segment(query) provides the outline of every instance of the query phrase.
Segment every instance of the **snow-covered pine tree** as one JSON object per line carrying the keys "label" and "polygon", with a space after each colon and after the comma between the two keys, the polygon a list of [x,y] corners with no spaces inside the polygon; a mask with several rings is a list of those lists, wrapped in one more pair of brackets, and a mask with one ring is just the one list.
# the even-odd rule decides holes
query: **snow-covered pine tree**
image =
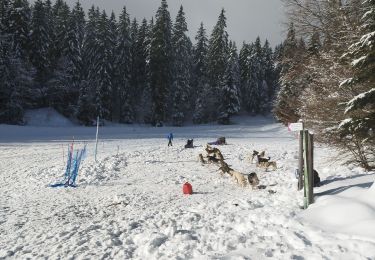
{"label": "snow-covered pine tree", "polygon": [[191,64],[190,60],[191,54],[189,48],[189,40],[186,34],[188,30],[184,12],[182,6],[181,6],[177,15],[173,30],[172,45],[174,53],[173,73],[174,75],[170,99],[172,100],[172,124],[175,126],[182,126],[185,120],[186,114],[189,108],[189,96],[191,92],[190,85]]}
{"label": "snow-covered pine tree", "polygon": [[264,77],[263,55],[262,50],[261,42],[259,36],[257,38],[253,45],[252,45],[250,57],[250,64],[248,92],[249,100],[247,104],[248,111],[253,114],[263,113],[267,102],[267,95]]}
{"label": "snow-covered pine tree", "polygon": [[96,91],[98,88],[98,59],[99,45],[97,40],[99,37],[99,25],[100,14],[99,10],[92,6],[88,12],[88,20],[86,24],[85,31],[85,37],[83,43],[83,64],[82,71],[84,74],[84,79],[85,79],[80,87],[78,105],[77,118],[86,125],[91,125],[98,115],[100,116],[102,115],[97,114],[96,107],[97,103],[95,99],[96,95]]}
{"label": "snow-covered pine tree", "polygon": [[98,22],[98,37],[97,42],[98,46],[98,51],[96,56],[97,60],[97,86],[95,94],[95,100],[96,112],[102,119],[111,120],[112,118],[112,89],[114,76],[112,63],[113,61],[113,55],[115,39],[114,38],[115,36],[111,30],[111,25],[114,21],[114,14],[109,20],[105,11],[103,11]]}
{"label": "snow-covered pine tree", "polygon": [[319,31],[314,30],[314,31],[308,43],[307,50],[310,55],[318,55],[319,52],[322,46],[321,45],[320,36],[318,32]]}
{"label": "snow-covered pine tree", "polygon": [[137,102],[138,101],[141,94],[138,90],[138,79],[136,67],[137,61],[137,38],[139,27],[139,26],[138,22],[136,18],[134,18],[130,26],[130,37],[131,41],[130,42],[130,54],[131,58],[130,62],[130,79],[129,77],[130,82],[132,97],[132,106],[134,107]]}
{"label": "snow-covered pine tree", "polygon": [[274,105],[273,112],[278,120],[286,124],[289,122],[296,122],[300,117],[298,110],[299,106],[300,108],[298,97],[302,90],[302,86],[298,82],[299,78],[297,77],[300,75],[295,72],[298,70],[303,70],[302,66],[300,66],[301,57],[298,56],[304,51],[300,48],[303,48],[302,44],[298,42],[296,38],[295,31],[293,23],[291,23],[289,27],[287,37],[283,44],[283,56],[281,64],[282,68],[280,81],[281,85]]}
{"label": "snow-covered pine tree", "polygon": [[[145,58],[144,62],[145,74],[139,74],[138,76],[142,77],[144,75],[143,79],[138,81],[143,84],[142,101],[141,100],[142,109],[140,110],[141,114],[140,118],[146,123],[152,123],[152,108],[153,110],[151,79],[150,62],[151,58],[151,44],[153,35],[154,21],[152,17],[147,27],[146,36],[144,40],[143,48],[138,49],[143,52]],[[139,45],[141,42],[139,40]]]}
{"label": "snow-covered pine tree", "polygon": [[[80,106],[82,105],[82,109],[85,105],[85,102],[89,102],[87,90],[85,85],[87,84],[85,77],[85,64],[83,63],[84,57],[83,43],[84,43],[86,21],[85,20],[85,14],[79,1],[77,1],[71,12],[69,19],[67,36],[67,41],[68,47],[65,54],[67,61],[66,75],[67,75],[70,92],[69,98],[71,99],[71,103],[76,107],[73,112],[77,118],[81,110]],[[90,125],[92,120],[88,117],[84,116],[80,120],[86,125]]]}
{"label": "snow-covered pine tree", "polygon": [[207,62],[208,78],[211,89],[211,92],[215,99],[215,103],[214,106],[209,108],[210,114],[213,120],[217,118],[217,109],[220,105],[219,102],[222,91],[221,86],[223,86],[223,76],[227,68],[227,63],[229,54],[228,41],[228,34],[226,30],[226,22],[225,11],[226,10],[222,9],[217,22],[213,29],[209,42],[207,57]]}
{"label": "snow-covered pine tree", "polygon": [[228,64],[224,75],[224,79],[221,87],[222,93],[220,100],[218,123],[223,124],[230,124],[230,116],[231,116],[239,112],[240,108],[240,92],[239,88],[240,80],[240,76],[239,61],[236,44],[230,41],[229,46],[229,55]]}
{"label": "snow-covered pine tree", "polygon": [[193,60],[193,64],[192,95],[192,99],[195,100],[193,118],[193,122],[197,124],[207,123],[209,119],[209,115],[207,113],[207,103],[210,99],[212,95],[209,91],[207,76],[207,62],[208,40],[206,35],[206,31],[204,28],[203,23],[201,23],[199,29],[195,38],[196,40],[196,44],[194,50]]}
{"label": "snow-covered pine tree", "polygon": [[69,116],[74,113],[74,105],[77,103],[72,98],[74,90],[71,85],[71,81],[67,72],[70,64],[67,58],[67,53],[69,48],[68,41],[69,24],[70,14],[70,9],[64,0],[57,0],[51,10],[52,13],[49,18],[51,22],[49,32],[52,43],[49,52],[49,56],[51,63],[50,71],[52,72],[47,83],[47,89],[48,105],[53,107],[62,114]]}
{"label": "snow-covered pine tree", "polygon": [[250,81],[250,58],[252,51],[253,46],[252,44],[248,44],[244,42],[242,47],[240,51],[239,60],[240,71],[241,81],[240,85],[241,97],[241,108],[246,111],[250,112],[250,105],[252,97],[251,98],[249,89]]}
{"label": "snow-covered pine tree", "polygon": [[52,18],[53,24],[53,32],[51,36],[52,40],[52,57],[53,55],[52,62],[53,66],[59,66],[60,58],[64,58],[66,51],[68,47],[67,38],[69,23],[70,11],[69,7],[65,1],[61,0],[56,0],[55,4],[54,4],[52,9],[53,19]]}
{"label": "snow-covered pine tree", "polygon": [[144,120],[145,115],[149,115],[145,117],[150,117],[151,109],[151,93],[149,87],[148,62],[149,56],[148,23],[145,17],[139,27],[138,33],[135,39],[132,40],[136,42],[135,53],[133,58],[135,63],[134,67],[137,85],[136,86],[136,92],[138,95],[135,101],[136,115],[138,116],[138,120]]}
{"label": "snow-covered pine tree", "polygon": [[120,113],[119,116],[120,122],[127,123],[133,123],[135,117],[134,112],[132,98],[134,98],[133,88],[130,84],[131,70],[131,51],[132,43],[130,23],[130,19],[125,6],[120,14],[118,26],[118,39],[116,55],[116,83],[114,87],[114,104],[117,106]]}
{"label": "snow-covered pine tree", "polygon": [[266,100],[263,101],[265,105],[265,111],[263,112],[270,112],[271,110],[272,102],[275,96],[276,90],[278,83],[278,77],[275,71],[275,65],[274,54],[271,47],[270,46],[268,40],[266,40],[263,46],[263,51],[262,49],[263,57],[264,79],[266,83],[267,87],[266,94]]}
{"label": "snow-covered pine tree", "polygon": [[30,37],[29,39],[30,31],[31,10],[27,0],[13,0],[11,8],[9,18],[9,29],[13,36],[14,46],[20,50],[21,57],[25,62],[29,62],[29,56],[30,46],[29,48]]}
{"label": "snow-covered pine tree", "polygon": [[0,0],[0,31],[2,34],[10,32],[9,31],[9,20],[11,7],[11,3],[10,0]]}
{"label": "snow-covered pine tree", "polygon": [[0,122],[4,123],[17,124],[23,123],[23,114],[24,102],[23,97],[26,95],[25,90],[29,87],[30,81],[29,73],[27,70],[21,57],[20,45],[14,43],[12,35],[1,31],[0,34],[0,82],[3,82],[0,85]]}
{"label": "snow-covered pine tree", "polygon": [[162,126],[166,118],[167,104],[168,100],[167,99],[171,84],[171,72],[173,63],[172,62],[172,52],[171,35],[172,25],[166,0],[162,0],[161,5],[157,11],[155,24],[153,28],[150,53],[150,81],[152,92],[152,125],[157,126]]}
{"label": "snow-covered pine tree", "polygon": [[375,0],[366,0],[362,2],[363,11],[361,33],[359,41],[352,45],[346,55],[353,58],[351,64],[355,70],[353,77],[348,79],[341,83],[341,87],[352,89],[353,92],[361,92],[347,102],[345,111],[346,119],[343,120],[338,127],[338,132],[340,137],[343,141],[345,148],[351,152],[359,163],[367,170],[375,168],[375,76]]}
{"label": "snow-covered pine tree", "polygon": [[85,15],[80,2],[77,2],[71,12],[68,23],[68,31],[66,35],[67,39],[67,48],[64,53],[67,60],[68,68],[66,68],[67,77],[69,78],[69,84],[71,89],[71,93],[72,103],[77,104],[79,94],[79,90],[82,82],[85,78],[84,72],[83,55],[83,43],[85,35]]}
{"label": "snow-covered pine tree", "polygon": [[[33,9],[31,22],[30,47],[31,48],[30,55],[31,64],[32,63],[36,70],[35,77],[35,81],[41,95],[37,95],[37,92],[35,92],[36,96],[36,100],[40,99],[43,94],[46,90],[45,85],[50,76],[51,61],[50,56],[50,49],[52,44],[51,37],[50,22],[51,24],[49,12],[51,7],[41,1],[43,0],[37,0],[34,5]],[[47,104],[47,101],[42,102]]]}

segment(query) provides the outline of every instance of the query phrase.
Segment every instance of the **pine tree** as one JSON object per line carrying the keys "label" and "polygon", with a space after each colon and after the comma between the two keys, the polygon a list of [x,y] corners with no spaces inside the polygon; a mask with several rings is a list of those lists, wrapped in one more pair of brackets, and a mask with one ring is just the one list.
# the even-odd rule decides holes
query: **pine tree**
{"label": "pine tree", "polygon": [[173,103],[172,108],[172,121],[173,125],[177,126],[181,126],[185,119],[187,111],[189,108],[189,101],[188,97],[190,93],[190,73],[191,65],[190,58],[191,54],[189,48],[189,40],[186,34],[188,30],[185,18],[185,14],[181,5],[173,29],[172,45],[174,52],[174,80],[171,93],[172,95],[171,99]]}
{"label": "pine tree", "polygon": [[272,101],[274,98],[275,94],[278,84],[278,77],[275,71],[275,65],[274,54],[271,47],[270,46],[268,40],[266,40],[264,44],[262,52],[263,54],[263,63],[265,81],[267,88],[268,89],[264,89],[266,96],[265,100],[263,100],[265,107],[265,112],[270,112],[272,103]]}
{"label": "pine tree", "polygon": [[[146,35],[144,38],[144,42],[140,40],[144,37],[138,39],[138,44],[141,44],[143,42],[142,47],[138,49],[142,54],[143,59],[139,59],[145,63],[143,67],[145,72],[144,74],[139,74],[138,76],[142,77],[142,80],[138,80],[139,83],[142,84],[142,98],[141,103],[142,107],[141,112],[141,117],[145,123],[152,123],[153,105],[152,91],[151,80],[151,71],[150,67],[151,53],[151,46],[153,34],[154,25],[154,21],[152,17],[149,23],[146,30]],[[144,75],[143,77],[140,75]],[[142,71],[144,70],[139,70]]]}
{"label": "pine tree", "polygon": [[297,42],[294,26],[293,24],[290,24],[288,32],[287,37],[283,44],[283,50],[281,78],[281,85],[275,102],[273,111],[277,119],[286,124],[289,122],[296,122],[300,117],[298,111],[299,103],[298,97],[302,90],[302,87],[299,81],[298,75],[299,76],[296,72],[297,69],[302,70],[302,67],[300,63],[302,58],[301,56],[301,52],[304,52],[303,47],[303,41]]}
{"label": "pine tree", "polygon": [[240,77],[239,60],[235,43],[229,42],[229,56],[228,65],[225,72],[224,77],[223,85],[221,86],[222,92],[219,109],[220,113],[218,120],[219,123],[224,124],[230,124],[230,116],[231,116],[239,112],[240,108],[240,93],[239,91]]}
{"label": "pine tree", "polygon": [[10,32],[10,25],[9,25],[11,10],[11,2],[8,0],[0,0],[0,35],[2,35],[6,34]]}
{"label": "pine tree", "polygon": [[136,94],[135,102],[136,106],[136,113],[143,120],[146,114],[150,115],[150,109],[151,105],[150,100],[151,94],[149,90],[148,69],[149,50],[148,45],[148,24],[146,19],[143,19],[141,24],[139,27],[138,32],[135,39],[132,40],[135,42],[135,52],[133,57],[134,63],[134,72],[136,79],[137,86],[135,86],[136,90],[135,92]]}
{"label": "pine tree", "polygon": [[138,34],[139,24],[138,26],[138,21],[134,18],[130,26],[130,53],[131,57],[130,72],[130,80],[131,92],[133,93],[133,97],[132,101],[133,105],[131,106],[135,106],[135,103],[138,101],[141,94],[139,91],[138,86],[138,79],[136,65],[137,67],[137,43],[136,39]]}
{"label": "pine tree", "polygon": [[29,45],[30,39],[29,37],[30,31],[31,9],[27,0],[14,0],[10,11],[9,18],[9,29],[13,36],[14,46],[15,48],[20,50],[22,59],[27,63],[29,59],[29,55],[30,47]]}
{"label": "pine tree", "polygon": [[195,88],[193,91],[193,100],[196,100],[194,108],[193,121],[195,124],[205,123],[209,120],[207,112],[207,102],[210,98],[210,96],[207,77],[207,62],[208,40],[206,35],[206,31],[203,26],[202,22],[195,38],[196,40],[196,45],[194,50],[193,65],[194,76],[193,79],[193,85]]}
{"label": "pine tree", "polygon": [[132,99],[134,94],[132,87],[130,84],[131,70],[131,50],[132,44],[130,24],[130,19],[125,7],[124,7],[119,19],[118,30],[118,40],[116,62],[116,86],[114,89],[115,104],[119,106],[120,116],[120,122],[127,123],[132,123],[135,117],[134,112]]}
{"label": "pine tree", "polygon": [[264,99],[266,99],[265,93],[263,60],[262,45],[258,36],[251,49],[250,59],[249,85],[248,95],[250,99],[247,103],[247,107],[249,112],[256,114],[263,112],[264,108]]}
{"label": "pine tree", "polygon": [[99,10],[92,6],[88,12],[88,20],[85,27],[86,36],[83,42],[83,64],[82,71],[84,76],[84,80],[80,86],[79,95],[78,105],[77,118],[86,125],[91,125],[98,115],[103,116],[98,114],[97,113],[97,107],[96,93],[98,88],[99,80],[98,70],[99,64],[98,60],[99,46],[97,39],[99,38],[99,26],[100,14]]}
{"label": "pine tree", "polygon": [[11,34],[6,34],[3,30],[0,34],[0,80],[3,84],[0,84],[0,122],[14,124],[23,124],[23,114],[24,102],[23,98],[26,94],[25,92],[30,82],[28,75],[29,73],[24,65],[23,61],[21,58],[21,51],[18,44],[15,43]]}
{"label": "pine tree", "polygon": [[307,51],[308,51],[310,55],[318,55],[319,52],[321,48],[320,36],[318,32],[315,30],[312,35],[309,42],[308,43]]}
{"label": "pine tree", "polygon": [[214,107],[210,107],[210,114],[212,115],[213,119],[217,117],[216,110],[215,108],[219,106],[219,98],[223,91],[221,87],[224,81],[223,76],[227,68],[227,63],[229,54],[228,41],[228,34],[226,30],[226,21],[225,12],[223,8],[217,22],[213,30],[210,38],[207,56],[208,74],[208,78],[212,93],[217,93]]}
{"label": "pine tree", "polygon": [[246,111],[250,112],[250,105],[252,97],[250,94],[250,64],[250,59],[252,52],[253,45],[244,42],[240,52],[239,59],[240,73],[241,83],[240,87],[241,91],[241,100],[242,108]]}
{"label": "pine tree", "polygon": [[113,55],[114,45],[113,47],[114,40],[111,34],[110,25],[112,21],[113,17],[109,20],[104,10],[103,11],[98,22],[98,52],[96,57],[97,71],[97,86],[95,94],[95,100],[96,112],[99,117],[103,119],[110,120],[112,119],[112,106],[113,66],[112,68]]}
{"label": "pine tree", "polygon": [[[68,90],[68,99],[67,103],[74,107],[73,111],[70,112],[76,116],[79,110],[79,101],[80,93],[81,89],[85,83],[85,79],[83,58],[83,43],[85,34],[84,30],[85,26],[85,15],[81,5],[79,2],[77,2],[71,12],[69,17],[66,38],[67,47],[64,53],[66,61],[67,67],[65,68],[66,82],[65,88],[69,89]],[[90,124],[90,120],[83,120],[85,124]]]}
{"label": "pine tree", "polygon": [[362,18],[362,35],[359,40],[349,48],[350,52],[345,55],[353,58],[351,64],[355,70],[354,76],[341,83],[341,87],[349,88],[354,92],[360,92],[347,102],[345,112],[346,119],[343,120],[338,127],[338,133],[346,149],[350,151],[361,165],[367,170],[375,168],[375,140],[374,136],[375,124],[375,36],[375,0],[368,0],[363,2],[363,6],[364,14]]}
{"label": "pine tree", "polygon": [[[41,0],[36,0],[33,10],[31,23],[30,46],[31,50],[30,54],[30,58],[31,62],[36,69],[35,80],[39,85],[40,83],[40,88],[43,88],[43,86],[47,81],[49,77],[50,73],[51,61],[49,57],[50,53],[50,48],[52,43],[50,38],[51,34],[50,28],[48,23],[50,22],[48,12],[50,6],[45,6]],[[40,90],[43,92],[43,89]]]}
{"label": "pine tree", "polygon": [[153,30],[150,53],[150,77],[152,93],[152,125],[162,126],[166,116],[167,106],[166,108],[168,93],[171,86],[172,54],[171,33],[172,25],[169,12],[167,9],[168,7],[166,0],[162,0],[161,5],[156,14],[156,21]]}

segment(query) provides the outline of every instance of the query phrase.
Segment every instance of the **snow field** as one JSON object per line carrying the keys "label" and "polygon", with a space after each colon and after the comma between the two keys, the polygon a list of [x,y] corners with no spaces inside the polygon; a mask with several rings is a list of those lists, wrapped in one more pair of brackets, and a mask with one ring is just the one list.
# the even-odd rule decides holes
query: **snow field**
{"label": "snow field", "polygon": [[[316,204],[306,211],[300,209],[303,202],[302,193],[297,191],[294,170],[297,164],[297,140],[279,125],[257,121],[255,125],[240,125],[221,129],[197,127],[196,132],[174,129],[176,138],[172,147],[167,148],[167,142],[163,135],[159,138],[105,139],[99,143],[98,162],[93,161],[94,142],[88,141],[88,154],[81,166],[77,181],[78,188],[51,188],[47,185],[57,182],[63,175],[65,167],[62,152],[64,146],[67,150],[68,142],[9,143],[1,144],[0,165],[0,181],[2,186],[0,200],[0,259],[40,258],[113,259],[370,259],[375,257],[375,244],[371,237],[352,235],[348,230],[342,233],[334,224],[340,225],[340,219],[334,219],[343,207],[324,207],[330,196],[319,197]],[[227,137],[228,145],[218,147],[222,152],[227,163],[234,169],[244,173],[257,172],[261,185],[267,185],[265,189],[253,190],[249,187],[241,188],[229,175],[221,176],[216,165],[202,165],[198,160],[198,153],[205,153],[203,145],[221,135]],[[265,172],[249,162],[249,157],[253,149],[263,151],[277,162],[278,170]],[[325,169],[320,171],[322,179],[329,181],[329,176],[337,176],[334,168],[325,159],[331,151],[323,147],[317,147],[316,164]],[[375,213],[374,208],[370,206],[359,209],[372,226]],[[182,184],[188,180],[193,186],[194,195],[182,195]],[[186,139],[194,135],[195,149],[183,149]],[[323,229],[314,226],[314,220],[322,220],[322,213],[328,216]],[[343,167],[338,167],[338,171],[345,171],[344,179],[354,173]],[[83,148],[83,141],[76,141],[75,148]],[[363,228],[362,218],[352,220]],[[322,208],[314,212],[314,206]]]}

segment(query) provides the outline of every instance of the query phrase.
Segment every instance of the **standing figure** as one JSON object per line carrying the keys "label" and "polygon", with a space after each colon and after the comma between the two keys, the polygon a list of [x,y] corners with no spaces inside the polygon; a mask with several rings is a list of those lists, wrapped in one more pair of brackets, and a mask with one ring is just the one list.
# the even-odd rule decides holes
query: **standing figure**
{"label": "standing figure", "polygon": [[169,133],[169,135],[167,136],[169,143],[168,141],[168,146],[172,146],[173,134],[174,133]]}

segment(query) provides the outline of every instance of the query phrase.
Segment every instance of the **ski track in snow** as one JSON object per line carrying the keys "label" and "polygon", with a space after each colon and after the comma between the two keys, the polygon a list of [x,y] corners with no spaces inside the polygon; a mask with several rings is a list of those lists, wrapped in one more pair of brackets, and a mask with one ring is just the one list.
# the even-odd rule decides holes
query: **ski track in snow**
{"label": "ski track in snow", "polygon": [[[194,144],[204,146],[193,149],[182,149],[185,141],[183,128],[179,130],[180,139],[175,140],[172,147],[167,147],[167,142],[164,138],[103,140],[99,144],[98,162],[93,159],[94,142],[88,141],[88,154],[81,166],[77,182],[78,188],[51,188],[47,185],[60,181],[65,169],[62,150],[67,151],[67,143],[56,142],[20,143],[1,143],[0,166],[1,195],[0,200],[0,259],[39,259],[43,258],[62,259],[369,259],[375,256],[375,242],[343,234],[323,231],[303,222],[298,217],[303,200],[301,191],[297,191],[294,173],[297,163],[297,139],[279,125],[270,123],[262,127],[234,126],[226,131],[212,127],[213,138],[205,136],[194,139]],[[229,165],[243,173],[257,172],[261,185],[267,185],[266,189],[254,190],[239,187],[229,176],[220,176],[217,165],[202,165],[198,160],[198,153],[205,154],[204,145],[218,135],[235,136],[238,130],[238,138],[227,138],[229,145],[219,147]],[[249,162],[252,149],[263,150],[278,164],[278,170],[265,172]],[[318,145],[316,149],[316,165],[329,165],[329,150]],[[193,186],[194,194],[190,196],[182,195],[182,184],[188,180]],[[200,127],[196,127],[196,133],[186,132],[186,135],[199,136]],[[82,148],[84,143],[77,141],[74,148]]]}

